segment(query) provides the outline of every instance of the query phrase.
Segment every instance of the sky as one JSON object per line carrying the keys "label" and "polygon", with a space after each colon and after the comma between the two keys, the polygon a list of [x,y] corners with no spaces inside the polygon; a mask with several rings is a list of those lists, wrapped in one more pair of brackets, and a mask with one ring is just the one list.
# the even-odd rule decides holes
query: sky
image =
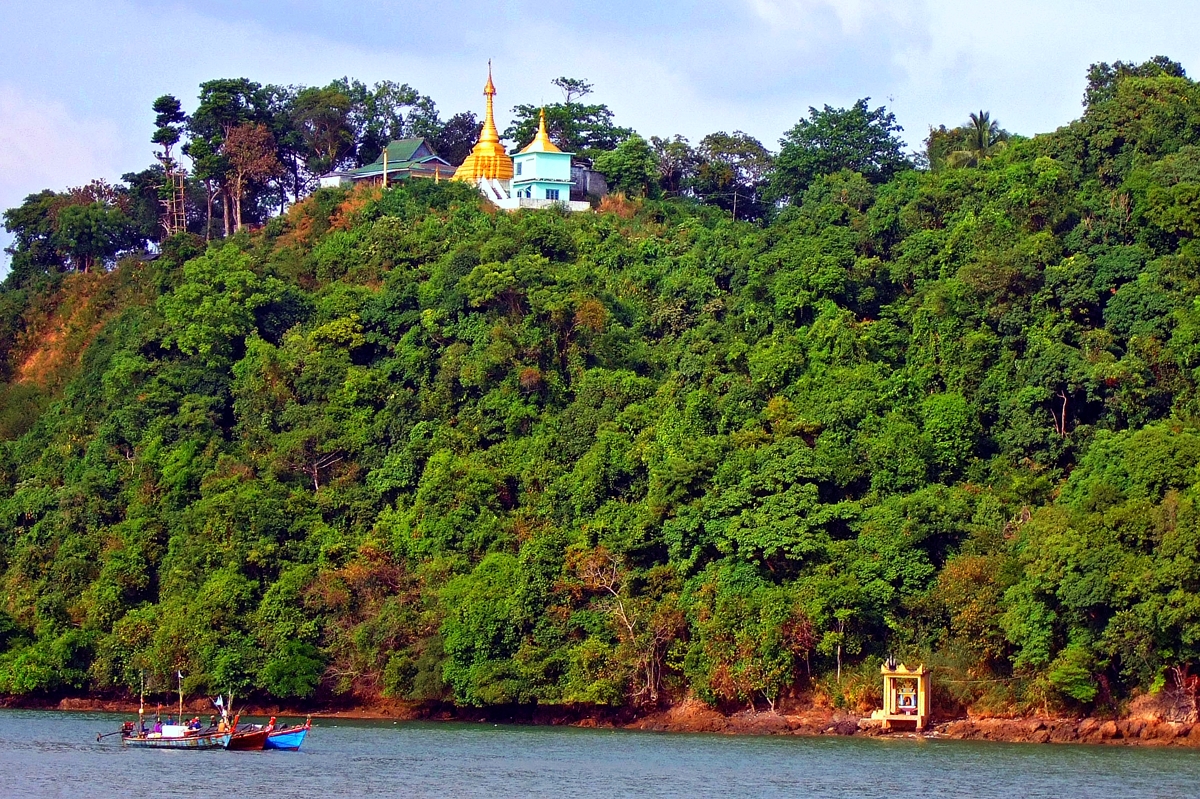
{"label": "sky", "polygon": [[994,4],[918,0],[511,0],[446,0],[418,2],[387,0],[4,0],[0,5],[0,210],[45,187],[60,190],[100,177],[112,181],[152,163],[153,99],[169,92],[193,109],[199,82],[220,77],[246,77],[264,83],[319,85],[339,77],[406,82],[434,99],[444,119],[464,109],[481,113],[487,60],[493,59],[501,130],[514,104],[559,101],[562,94],[549,82],[560,75],[586,79],[595,85],[592,101],[608,104],[619,123],[648,136],[681,133],[694,142],[709,132],[743,130],[775,149],[781,135],[814,106],[846,107],[863,96],[894,111],[910,146],[918,149],[930,126],[963,124],[971,111],[985,109],[1008,130],[1027,135],[1050,131],[1079,117],[1087,67],[1096,61],[1138,61],[1165,54],[1200,76],[1200,2],[1103,0],[1013,0]]}

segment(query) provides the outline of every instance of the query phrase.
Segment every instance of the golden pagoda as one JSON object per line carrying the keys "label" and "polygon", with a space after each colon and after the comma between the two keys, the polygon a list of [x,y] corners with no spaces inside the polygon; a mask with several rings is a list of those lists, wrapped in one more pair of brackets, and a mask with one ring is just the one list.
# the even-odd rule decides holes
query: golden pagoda
{"label": "golden pagoda", "polygon": [[471,152],[455,172],[453,179],[476,183],[481,179],[507,181],[512,179],[514,173],[513,162],[501,145],[499,135],[494,119],[494,97],[496,92],[491,73],[491,64],[489,60],[489,75],[484,90],[486,101],[486,114],[480,137]]}

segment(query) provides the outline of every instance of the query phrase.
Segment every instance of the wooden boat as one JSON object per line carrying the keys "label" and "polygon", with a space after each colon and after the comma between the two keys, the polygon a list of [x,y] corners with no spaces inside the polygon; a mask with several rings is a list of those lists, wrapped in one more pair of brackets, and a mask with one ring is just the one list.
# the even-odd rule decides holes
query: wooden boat
{"label": "wooden boat", "polygon": [[268,737],[275,727],[275,719],[273,716],[267,725],[248,725],[244,728],[233,732],[225,744],[225,749],[233,751],[259,751],[264,749]]}
{"label": "wooden boat", "polygon": [[268,750],[288,750],[295,751],[300,748],[311,726],[311,716],[301,725],[297,725],[275,729],[268,734],[264,748]]}
{"label": "wooden boat", "polygon": [[[191,730],[183,725],[164,725],[161,732],[138,733],[131,724],[127,729],[122,729],[121,741],[125,746],[148,748],[198,749],[212,749],[225,747],[232,734],[230,731],[219,731],[214,729],[200,730]],[[233,727],[236,728],[237,718],[235,717]]]}

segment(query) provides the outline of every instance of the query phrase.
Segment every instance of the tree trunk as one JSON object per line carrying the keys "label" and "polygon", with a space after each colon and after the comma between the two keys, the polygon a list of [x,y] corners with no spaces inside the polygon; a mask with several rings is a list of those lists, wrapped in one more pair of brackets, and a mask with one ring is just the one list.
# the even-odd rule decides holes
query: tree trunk
{"label": "tree trunk", "polygon": [[205,242],[211,241],[211,233],[213,217],[213,205],[215,197],[215,192],[212,186],[212,180],[206,180],[205,185],[207,197],[207,213],[205,231]]}
{"label": "tree trunk", "polygon": [[837,683],[840,684],[842,665],[842,642],[844,637],[845,619],[838,619],[838,642],[836,651],[837,665]]}
{"label": "tree trunk", "polygon": [[234,196],[236,231],[240,232],[243,228],[242,215],[242,208],[241,203],[243,191],[241,180],[236,183],[237,188]]}
{"label": "tree trunk", "polygon": [[223,214],[223,224],[224,236],[227,237],[231,234],[230,224],[231,218],[231,212],[229,191],[222,192]]}

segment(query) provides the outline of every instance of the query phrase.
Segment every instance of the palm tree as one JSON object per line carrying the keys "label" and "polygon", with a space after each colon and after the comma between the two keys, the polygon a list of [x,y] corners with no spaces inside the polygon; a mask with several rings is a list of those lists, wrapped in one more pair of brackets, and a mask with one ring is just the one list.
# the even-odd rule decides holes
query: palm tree
{"label": "palm tree", "polygon": [[1000,128],[998,122],[992,119],[987,111],[981,110],[978,114],[974,113],[969,114],[969,123],[960,129],[965,135],[965,147],[950,153],[946,159],[946,165],[953,167],[972,167],[991,157],[1005,147],[1008,139],[1008,134]]}

